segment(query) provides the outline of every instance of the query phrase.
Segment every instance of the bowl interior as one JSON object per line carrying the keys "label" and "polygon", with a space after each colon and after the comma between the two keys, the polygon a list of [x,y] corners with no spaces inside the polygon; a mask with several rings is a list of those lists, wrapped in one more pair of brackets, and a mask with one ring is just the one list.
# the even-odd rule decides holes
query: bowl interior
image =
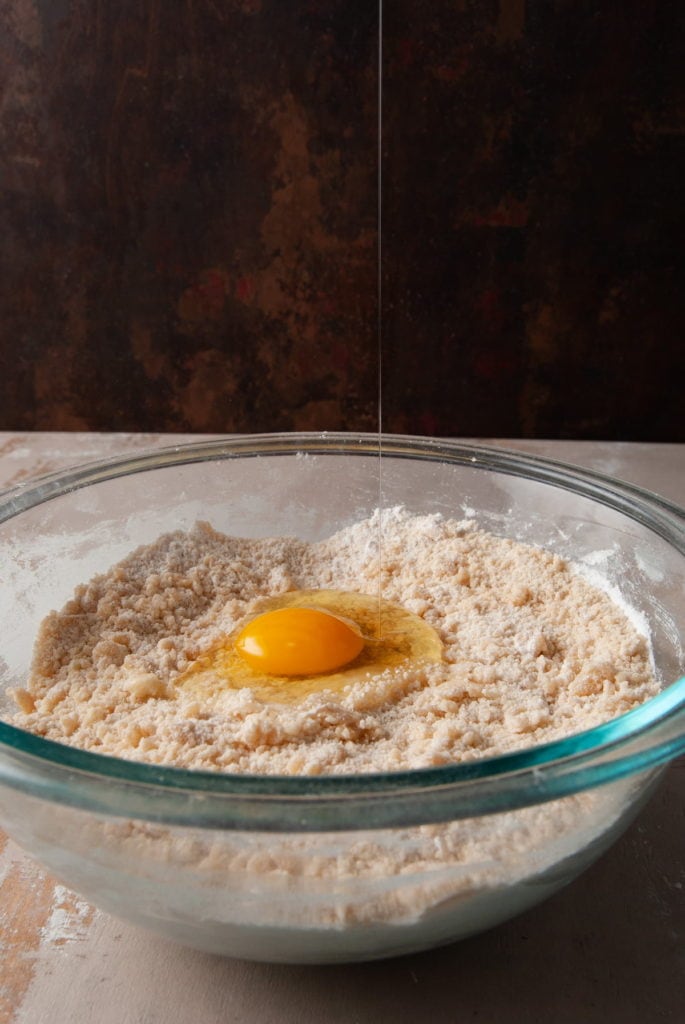
{"label": "bowl interior", "polygon": [[29,668],[33,638],[45,613],[64,604],[77,585],[104,571],[137,546],[152,541],[165,531],[190,528],[197,520],[207,520],[219,531],[245,537],[294,535],[311,541],[322,538],[384,506],[405,505],[411,512],[474,518],[490,532],[544,547],[576,562],[592,580],[610,591],[628,607],[633,618],[651,633],[657,670],[664,686],[683,673],[682,622],[685,558],[672,541],[644,523],[644,513],[633,514],[581,492],[561,471],[553,482],[535,478],[535,465],[512,453],[486,457],[476,448],[449,449],[458,456],[446,458],[444,450],[427,446],[385,450],[380,481],[378,459],[372,443],[363,448],[344,442],[319,452],[292,441],[271,450],[200,445],[182,461],[153,454],[120,467],[110,479],[105,470],[87,472],[63,493],[47,497],[0,525],[5,567],[0,584],[0,620],[3,636],[0,669],[0,689],[21,684]]}

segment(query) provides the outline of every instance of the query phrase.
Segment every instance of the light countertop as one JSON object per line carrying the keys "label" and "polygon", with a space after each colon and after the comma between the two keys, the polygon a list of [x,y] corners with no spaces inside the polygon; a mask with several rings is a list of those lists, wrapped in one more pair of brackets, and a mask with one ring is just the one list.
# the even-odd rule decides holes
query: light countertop
{"label": "light countertop", "polygon": [[[98,911],[43,872],[28,855],[0,833],[0,1024],[218,1024],[229,1021],[244,1024],[418,1024],[429,1019],[432,1024],[653,1024],[685,1020],[685,758],[671,766],[655,797],[622,839],[578,880],[543,904],[485,934],[434,951],[383,962],[332,967],[288,967],[232,961],[174,946]],[[685,445],[582,442],[488,441],[586,466],[641,485],[685,506]],[[0,433],[0,488],[67,465],[142,448],[200,439],[178,435]]]}

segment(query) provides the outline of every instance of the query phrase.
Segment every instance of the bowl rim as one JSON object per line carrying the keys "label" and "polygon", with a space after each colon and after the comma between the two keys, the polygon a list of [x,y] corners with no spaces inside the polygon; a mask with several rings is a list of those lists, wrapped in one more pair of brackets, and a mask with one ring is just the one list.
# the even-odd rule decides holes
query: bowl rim
{"label": "bowl rim", "polygon": [[[392,772],[317,776],[247,775],[200,771],[126,760],[53,742],[0,720],[0,781],[32,794],[91,809],[129,815],[149,803],[151,792],[164,797],[148,819],[246,828],[313,830],[359,827],[359,812],[370,818],[368,828],[408,822],[407,801],[426,795],[425,805],[409,815],[415,823],[493,812],[553,799],[662,765],[685,749],[685,680],[683,676],[640,706],[605,723],[549,743],[460,764]],[[469,442],[390,434],[319,432],[244,435],[158,447],[95,460],[26,481],[0,493],[0,524],[56,497],[123,476],[190,463],[250,457],[307,454],[319,455],[406,458],[444,462],[531,479],[588,497],[648,527],[685,556],[685,511],[657,494],[594,471],[535,454]],[[119,782],[119,793],[113,798],[110,789]]]}

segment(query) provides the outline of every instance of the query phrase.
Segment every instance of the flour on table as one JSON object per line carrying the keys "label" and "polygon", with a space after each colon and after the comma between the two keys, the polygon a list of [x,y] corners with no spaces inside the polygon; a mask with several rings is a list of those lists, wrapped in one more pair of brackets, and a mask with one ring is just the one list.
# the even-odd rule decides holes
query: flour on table
{"label": "flour on table", "polygon": [[163,536],[79,588],[66,606],[46,617],[37,639],[31,675],[25,689],[16,692],[16,725],[59,742],[132,760],[219,772],[317,775],[401,770],[463,762],[550,741],[596,725],[633,708],[658,692],[647,641],[613,599],[555,554],[484,532],[471,520],[457,521],[398,508],[382,512],[382,595],[420,616],[436,630],[444,646],[443,663],[390,668],[336,693],[320,691],[296,703],[264,702],[247,689],[218,689],[213,698],[200,701],[174,684],[196,660],[223,640],[259,609],[260,600],[298,589],[334,589],[376,594],[379,586],[378,513],[317,543],[292,538],[242,539],[220,534],[207,524]]}

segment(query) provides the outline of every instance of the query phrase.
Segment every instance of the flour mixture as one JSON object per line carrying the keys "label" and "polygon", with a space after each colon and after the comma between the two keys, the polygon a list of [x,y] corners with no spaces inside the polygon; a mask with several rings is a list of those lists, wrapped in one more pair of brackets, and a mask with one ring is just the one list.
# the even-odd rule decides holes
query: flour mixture
{"label": "flour mixture", "polygon": [[32,674],[26,688],[14,693],[19,710],[14,723],[53,740],[128,759],[214,771],[273,774],[357,773],[407,769],[461,762],[545,742],[590,727],[624,712],[657,693],[648,642],[611,598],[556,555],[481,531],[473,520],[453,521],[437,515],[415,516],[400,507],[383,512],[382,592],[384,600],[411,613],[434,631],[443,649],[439,660],[410,659],[374,672],[373,664],[328,688],[325,677],[299,700],[289,690],[297,681],[281,680],[268,699],[248,686],[214,685],[200,690],[183,684],[195,666],[260,609],[262,601],[297,591],[333,590],[374,596],[378,591],[378,513],[316,544],[289,538],[250,540],[224,536],[202,522],[189,532],[165,535],[79,588],[64,608],[46,617],[37,640]]}

